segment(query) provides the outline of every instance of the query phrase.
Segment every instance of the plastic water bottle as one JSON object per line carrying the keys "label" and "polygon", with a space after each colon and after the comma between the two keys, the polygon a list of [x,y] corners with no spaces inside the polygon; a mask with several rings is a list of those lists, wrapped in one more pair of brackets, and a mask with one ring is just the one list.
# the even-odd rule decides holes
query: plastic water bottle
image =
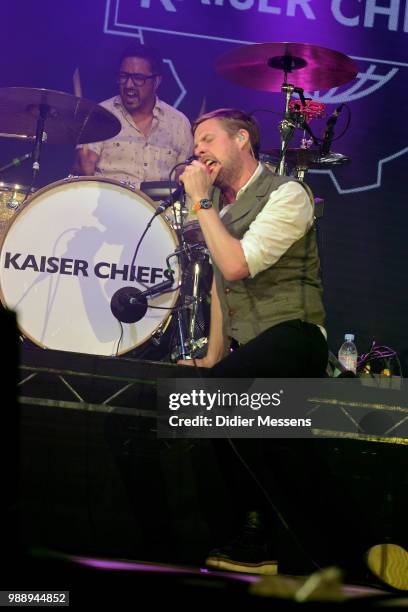
{"label": "plastic water bottle", "polygon": [[338,355],[338,359],[345,369],[351,371],[356,374],[358,354],[356,346],[354,343],[354,334],[345,334],[345,339],[344,343],[340,347]]}

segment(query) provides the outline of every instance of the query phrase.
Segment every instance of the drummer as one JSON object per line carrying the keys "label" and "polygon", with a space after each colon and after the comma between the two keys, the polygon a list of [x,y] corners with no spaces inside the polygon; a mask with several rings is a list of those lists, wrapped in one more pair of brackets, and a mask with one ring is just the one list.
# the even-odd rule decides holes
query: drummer
{"label": "drummer", "polygon": [[163,61],[156,50],[140,45],[133,45],[125,50],[120,59],[117,80],[119,95],[102,102],[101,105],[116,116],[123,127],[117,136],[105,141],[79,146],[73,174],[96,175],[129,183],[139,188],[141,182],[167,180],[173,166],[189,157],[192,152],[192,139],[190,123],[185,115],[158,98],[156,93],[161,82],[164,69]]}

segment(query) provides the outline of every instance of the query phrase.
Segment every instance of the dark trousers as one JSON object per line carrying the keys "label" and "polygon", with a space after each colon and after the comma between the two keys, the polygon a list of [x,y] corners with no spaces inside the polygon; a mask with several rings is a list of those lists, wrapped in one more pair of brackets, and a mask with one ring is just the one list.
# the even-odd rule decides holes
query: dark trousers
{"label": "dark trousers", "polygon": [[[324,376],[328,360],[328,348],[327,343],[321,331],[317,326],[297,320],[292,320],[270,328],[225,358],[210,370],[210,376],[217,378],[319,378]],[[288,500],[283,500],[278,483],[279,479],[277,472],[281,473],[285,471],[285,453],[281,454],[280,443],[288,444],[296,452],[299,442],[309,442],[300,440],[238,439],[231,440],[213,440],[213,444],[224,479],[225,483],[236,506],[235,518],[238,523],[248,510],[260,510],[267,519],[269,535],[272,537],[279,523],[264,493],[245,468],[238,455],[246,462],[268,494],[280,506],[285,506]],[[302,450],[298,460],[303,464],[308,460],[301,444]],[[294,479],[294,474],[287,473],[287,478]],[[230,527],[234,529],[232,520]]]}
{"label": "dark trousers", "polygon": [[275,378],[303,378],[314,377],[318,378],[324,376],[328,360],[328,346],[323,334],[317,326],[298,320],[283,322],[268,329],[236,351],[231,353],[212,368],[210,373],[211,377],[229,377],[250,378],[254,377]]}

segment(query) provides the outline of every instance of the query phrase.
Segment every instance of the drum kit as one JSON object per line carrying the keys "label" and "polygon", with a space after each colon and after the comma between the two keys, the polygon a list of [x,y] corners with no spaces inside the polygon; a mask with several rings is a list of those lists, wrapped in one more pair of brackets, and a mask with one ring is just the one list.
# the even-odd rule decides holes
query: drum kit
{"label": "drum kit", "polygon": [[[197,222],[185,222],[186,210],[176,211],[174,215],[155,215],[155,203],[146,194],[127,185],[100,177],[70,177],[35,190],[41,163],[41,151],[44,143],[82,144],[110,139],[120,131],[120,123],[111,113],[96,103],[66,93],[42,89],[13,87],[0,89],[0,137],[32,142],[32,152],[23,157],[32,161],[32,182],[30,187],[0,183],[0,235],[1,239],[0,297],[4,307],[16,309],[22,335],[39,347],[99,355],[122,355],[161,339],[173,318],[173,337],[168,353],[172,360],[199,356],[207,341],[205,330],[196,333],[200,307],[209,296],[204,277],[210,259]],[[341,53],[313,45],[297,43],[263,43],[244,46],[225,53],[216,63],[216,70],[223,78],[258,91],[283,92],[285,99],[285,110],[279,126],[281,146],[264,154],[264,161],[273,164],[277,174],[291,174],[302,180],[307,168],[345,163],[346,157],[330,151],[332,128],[321,145],[311,132],[310,120],[323,114],[324,106],[307,98],[306,92],[337,87],[356,77],[357,69],[352,60]],[[140,319],[123,324],[113,315],[112,297],[131,284],[149,297],[149,306]],[[296,129],[311,137],[304,138],[300,148],[288,148]],[[134,258],[135,246],[148,224],[149,229]]]}

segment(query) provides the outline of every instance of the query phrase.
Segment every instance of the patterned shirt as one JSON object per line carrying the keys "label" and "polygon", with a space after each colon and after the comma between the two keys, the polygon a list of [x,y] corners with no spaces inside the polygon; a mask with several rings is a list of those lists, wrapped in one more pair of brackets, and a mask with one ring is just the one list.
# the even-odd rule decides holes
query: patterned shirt
{"label": "patterned shirt", "polygon": [[186,116],[168,104],[156,98],[156,103],[153,109],[153,119],[150,131],[147,138],[134,122],[132,117],[123,106],[120,95],[100,103],[103,107],[114,114],[121,121],[122,128],[119,134],[108,140],[87,145],[88,149],[94,151],[99,157],[94,174],[117,180],[129,182],[139,189],[141,181],[151,181],[168,180],[170,171],[174,165],[185,160],[192,154],[193,142],[190,124]]}

